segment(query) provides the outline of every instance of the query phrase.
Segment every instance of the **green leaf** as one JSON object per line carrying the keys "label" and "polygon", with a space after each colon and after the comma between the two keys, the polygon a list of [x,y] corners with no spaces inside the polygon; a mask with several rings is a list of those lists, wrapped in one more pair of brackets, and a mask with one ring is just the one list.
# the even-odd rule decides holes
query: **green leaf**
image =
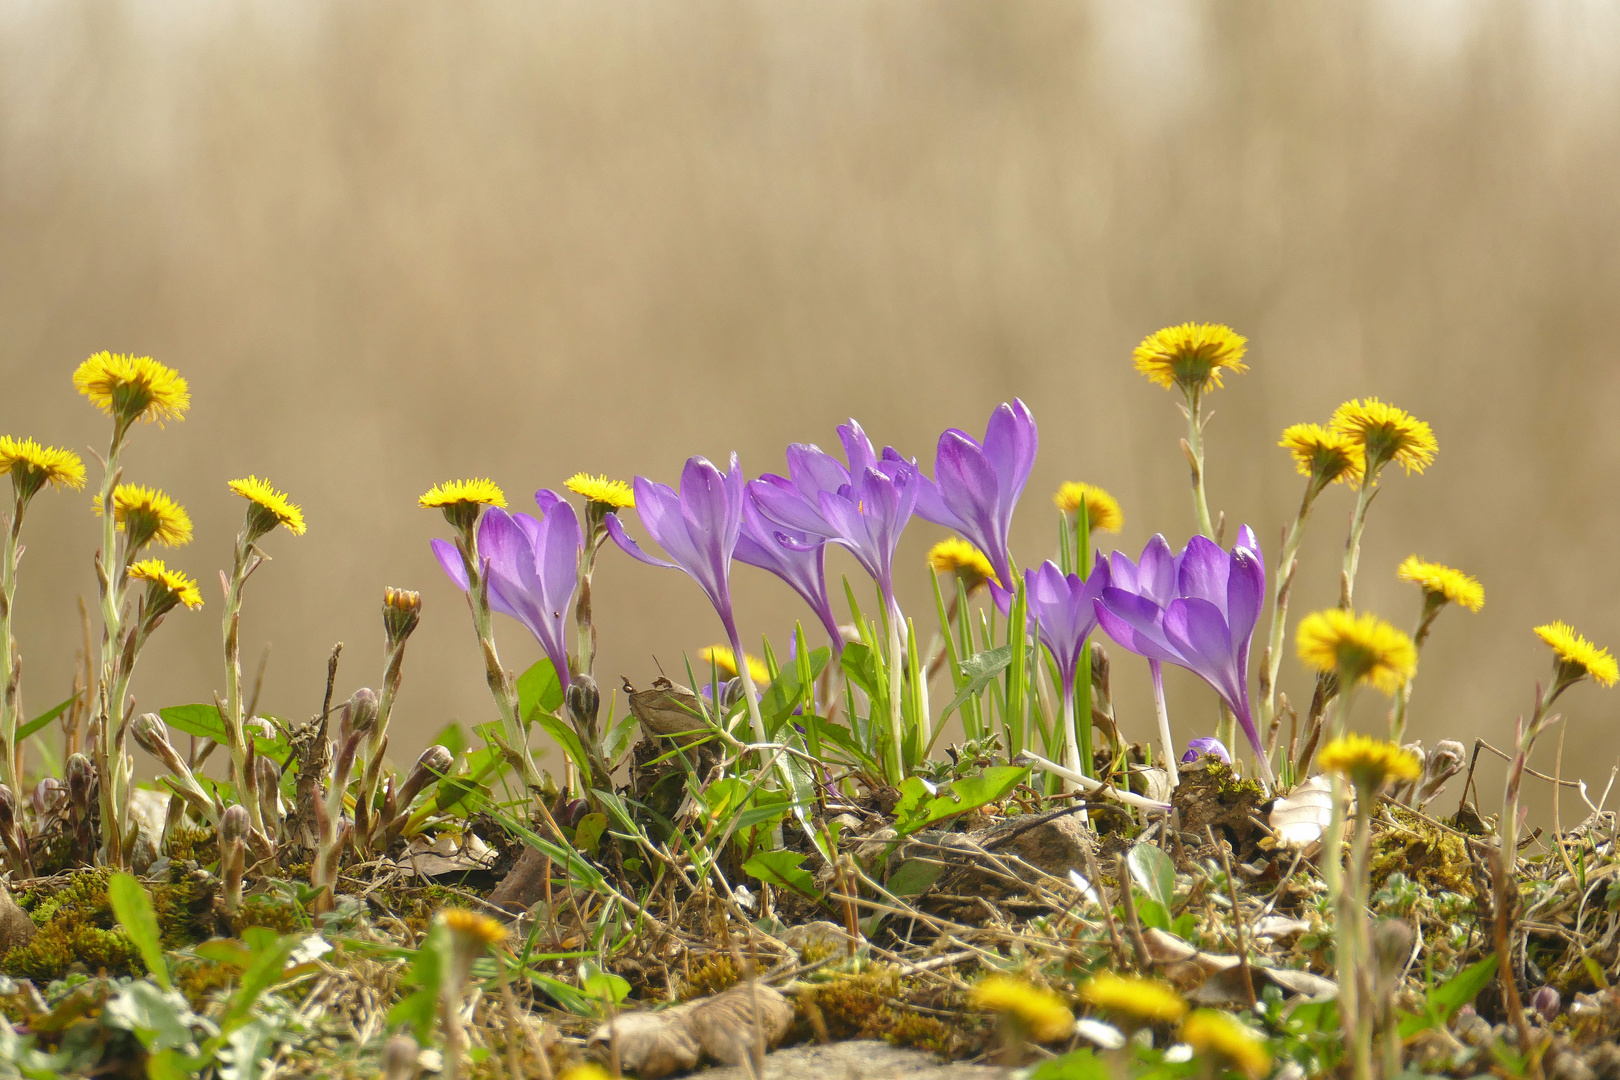
{"label": "green leaf", "polygon": [[16,739],[20,741],[31,736],[62,715],[73,703],[79,697],[77,693],[24,724],[17,732]]}
{"label": "green leaf", "polygon": [[421,989],[404,998],[388,1012],[389,1025],[411,1025],[419,1043],[427,1046],[433,1033],[439,995],[442,991],[442,982],[450,970],[450,950],[449,931],[436,919],[429,926],[421,945],[416,951],[406,980]]}
{"label": "green leaf", "polygon": [[944,869],[942,864],[916,859],[903,862],[890,877],[885,887],[895,896],[908,897],[920,895],[928,890]]}
{"label": "green leaf", "polygon": [[112,875],[108,884],[109,900],[122,929],[139,951],[146,966],[160,986],[167,992],[172,986],[161,942],[161,935],[150,898],[141,883],[131,875],[119,872]]}
{"label": "green leaf", "polygon": [[1171,923],[1169,910],[1160,902],[1148,896],[1138,896],[1136,899],[1137,915],[1142,926],[1151,929],[1169,931]]}
{"label": "green leaf", "polygon": [[281,1033],[279,1026],[262,1017],[255,1017],[228,1035],[226,1051],[220,1054],[222,1060],[220,1072],[222,1080],[257,1080],[263,1073]]}
{"label": "green leaf", "polygon": [[248,1018],[262,993],[281,980],[285,971],[287,962],[295,949],[303,939],[304,935],[290,934],[275,939],[264,947],[254,950],[254,955],[244,970],[237,988],[233,993],[220,1020],[221,1029],[228,1032]]}
{"label": "green leaf", "polygon": [[1138,843],[1131,848],[1127,860],[1132,878],[1145,893],[1163,907],[1167,914],[1174,910],[1174,893],[1175,873],[1173,864],[1167,855],[1157,847],[1148,843]]}
{"label": "green leaf", "polygon": [[577,968],[582,990],[596,1000],[617,1005],[627,997],[631,988],[627,980],[610,972],[606,972],[590,960],[582,960]]}
{"label": "green leaf", "polygon": [[1013,646],[1009,644],[975,654],[960,663],[960,673],[967,680],[941,714],[941,719],[958,709],[967,701],[975,696],[1004,672],[1012,662]]}
{"label": "green leaf", "polygon": [[[760,701],[760,710],[769,734],[774,735],[775,728],[803,702],[804,692],[799,665],[795,664],[781,669]],[[809,657],[812,683],[830,660],[830,648],[822,647],[812,651]]]}
{"label": "green leaf", "polygon": [[1039,1063],[1029,1074],[1029,1080],[1111,1080],[1114,1071],[1091,1049],[1082,1049]]}
{"label": "green leaf", "polygon": [[897,819],[896,828],[897,834],[903,837],[929,825],[979,808],[999,800],[1004,797],[1029,775],[1029,767],[993,766],[983,770],[982,774],[954,781],[946,792],[924,803],[907,819]]}
{"label": "green leaf", "polygon": [[[228,740],[218,707],[212,704],[191,704],[171,707],[160,710],[160,718],[170,727],[191,736],[210,739],[222,745],[228,745]],[[284,737],[267,738],[255,735],[254,740],[256,751],[273,758],[280,764],[285,764],[290,750]]]}
{"label": "green leaf", "polygon": [[[590,1017],[599,1015],[601,1010],[598,1003],[578,989],[563,981],[530,969],[527,973],[531,983],[551,997],[565,1010],[577,1016]],[[430,1033],[433,1018],[430,1010],[428,1021]]]}
{"label": "green leaf", "polygon": [[575,827],[574,845],[579,851],[595,855],[600,843],[600,838],[608,823],[606,815],[601,813],[590,813],[583,816]]}
{"label": "green leaf", "polygon": [[438,998],[438,988],[423,987],[403,998],[388,1011],[387,1020],[390,1027],[407,1026],[411,1028],[418,1042],[427,1046],[434,1029]]}
{"label": "green leaf", "polygon": [[191,1025],[198,1020],[183,995],[169,988],[160,988],[144,980],[131,983],[106,1003],[102,1015],[103,1021],[113,1027],[133,1032],[149,1052],[170,1048],[184,1048],[193,1042]]}
{"label": "green leaf", "polygon": [[1399,1023],[1400,1036],[1404,1039],[1430,1028],[1445,1026],[1463,1005],[1470,1003],[1490,982],[1496,971],[1498,957],[1493,954],[1461,971],[1443,984],[1428,991],[1425,1004],[1429,1015],[1403,1013]]}
{"label": "green leaf", "polygon": [[535,718],[531,714],[538,710],[555,714],[563,704],[564,694],[555,669],[549,658],[541,658],[518,678],[516,685],[519,717],[527,722]]}
{"label": "green leaf", "polygon": [[742,866],[743,872],[763,882],[786,887],[814,901],[820,902],[823,893],[815,887],[813,876],[801,867],[806,856],[801,853],[773,850],[758,853]]}
{"label": "green leaf", "polygon": [[840,664],[845,674],[854,684],[871,698],[876,698],[887,691],[886,685],[880,691],[878,687],[879,680],[877,672],[878,667],[875,654],[868,646],[859,642],[851,642],[846,644],[840,658]]}

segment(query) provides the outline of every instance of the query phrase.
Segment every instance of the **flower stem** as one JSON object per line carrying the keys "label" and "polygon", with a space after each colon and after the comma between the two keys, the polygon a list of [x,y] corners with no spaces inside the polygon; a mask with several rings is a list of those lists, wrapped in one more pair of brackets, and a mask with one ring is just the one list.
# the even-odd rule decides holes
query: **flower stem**
{"label": "flower stem", "polygon": [[1377,471],[1371,471],[1364,477],[1358,496],[1347,541],[1341,578],[1340,608],[1348,611],[1353,609],[1353,590],[1359,559],[1361,540],[1368,508],[1377,491]]}
{"label": "flower stem", "polygon": [[[1072,691],[1074,698],[1074,716],[1070,723],[1081,757],[1079,771],[1090,777],[1095,767],[1092,737],[1092,645],[1088,636],[1081,646],[1077,668],[1078,677]],[[1076,517],[1076,571],[1083,581],[1088,578],[1091,572],[1091,514],[1083,496]]]}
{"label": "flower stem", "polygon": [[[1076,704],[1073,684],[1064,686],[1062,693],[1062,722],[1065,735],[1065,763],[1070,769],[1088,776],[1087,759],[1090,755],[1090,745],[1083,745],[1079,724],[1075,709]],[[1067,792],[1076,789],[1072,781],[1064,780],[1062,789]],[[1089,734],[1083,741],[1089,743]]]}
{"label": "flower stem", "polygon": [[1314,477],[1307,480],[1306,491],[1297,515],[1286,535],[1278,564],[1273,601],[1271,626],[1260,672],[1261,731],[1268,731],[1276,713],[1276,686],[1285,642],[1288,606],[1305,524],[1319,490]]}
{"label": "flower stem", "polygon": [[483,572],[482,560],[478,554],[474,523],[465,528],[457,543],[468,581],[468,597],[474,619],[475,629],[485,661],[487,682],[499,713],[508,748],[521,772],[526,787],[537,789],[544,785],[528,747],[527,731],[518,715],[515,688],[500,660],[494,636],[492,615],[488,599],[488,585]]}
{"label": "flower stem", "polygon": [[3,552],[0,552],[0,681],[4,688],[0,695],[0,780],[16,794],[21,796],[23,772],[21,747],[17,745],[18,695],[18,682],[14,668],[16,654],[12,615],[19,550],[19,538],[27,501],[19,491],[15,502],[13,516],[5,535]]}
{"label": "flower stem", "polygon": [[258,792],[256,771],[249,760],[241,687],[239,628],[243,586],[261,560],[249,536],[249,526],[245,524],[237,539],[232,574],[227,581],[222,633],[226,684],[225,709],[222,715],[232,770],[241,800],[248,814],[250,829],[266,836]]}
{"label": "flower stem", "polygon": [[1197,390],[1189,390],[1187,414],[1189,426],[1187,442],[1187,454],[1191,470],[1191,483],[1200,532],[1207,537],[1214,539],[1214,531],[1207,503],[1205,487],[1204,452],[1202,443],[1201,420],[1201,393]]}
{"label": "flower stem", "polygon": [[126,577],[119,559],[113,494],[119,475],[118,458],[128,423],[121,418],[117,420],[105,464],[103,482],[99,497],[102,508],[102,543],[97,562],[98,585],[104,628],[98,651],[99,686],[93,687],[93,715],[100,721],[94,753],[96,769],[100,777],[100,809],[102,821],[104,862],[116,869],[124,869],[122,836],[128,814],[125,787],[128,778],[120,743],[115,757],[114,725],[123,722],[122,693],[116,690]]}
{"label": "flower stem", "polygon": [[897,784],[904,779],[907,770],[904,755],[903,684],[903,673],[901,661],[900,612],[892,598],[886,597],[888,636],[888,666],[890,679],[889,696],[890,725],[893,742],[893,760],[890,770],[890,780]]}
{"label": "flower stem", "polygon": [[1355,1080],[1371,1080],[1373,1073],[1372,1027],[1373,1023],[1372,1000],[1363,983],[1372,963],[1367,925],[1370,884],[1367,861],[1372,813],[1377,796],[1375,787],[1357,784],[1358,803],[1351,853],[1352,888],[1341,893],[1338,920],[1337,950],[1342,1028],[1352,1036],[1352,1075]]}
{"label": "flower stem", "polygon": [[1156,712],[1158,720],[1163,766],[1168,774],[1171,788],[1179,785],[1179,777],[1174,744],[1171,733],[1164,692],[1161,661],[1149,658],[1149,666],[1153,683]]}

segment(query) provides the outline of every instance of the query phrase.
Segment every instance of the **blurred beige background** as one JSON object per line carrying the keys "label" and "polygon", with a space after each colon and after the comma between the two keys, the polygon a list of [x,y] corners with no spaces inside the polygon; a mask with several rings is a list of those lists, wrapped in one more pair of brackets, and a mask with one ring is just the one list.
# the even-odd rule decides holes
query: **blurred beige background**
{"label": "blurred beige background", "polygon": [[[953,424],[979,433],[993,404],[1020,394],[1042,422],[1042,450],[1015,539],[1026,565],[1053,545],[1049,492],[1064,478],[1102,483],[1125,505],[1127,550],[1159,529],[1181,544],[1193,525],[1173,398],[1131,372],[1129,350],[1149,330],[1186,319],[1226,321],[1251,338],[1251,370],[1215,397],[1210,439],[1211,503],[1258,529],[1270,554],[1300,492],[1276,433],[1353,395],[1381,395],[1433,422],[1442,450],[1427,476],[1390,480],[1369,526],[1359,599],[1406,626],[1418,601],[1393,568],[1410,551],[1476,572],[1489,593],[1483,614],[1446,613],[1430,643],[1412,707],[1419,736],[1505,739],[1549,662],[1530,625],[1564,617],[1599,642],[1620,646],[1614,481],[1620,466],[1614,305],[1620,281],[1620,11],[1603,3],[1398,0],[1330,6],[1169,0],[897,4],[861,2],[204,3],[10,1],[0,22],[0,429],[80,448],[105,444],[106,424],[68,385],[74,365],[97,349],[153,354],[191,379],[195,406],[185,423],[138,432],[126,477],[163,486],[191,508],[197,540],[170,560],[203,579],[206,609],[175,614],[145,656],[134,687],[143,708],[207,699],[220,686],[217,569],[226,564],[242,508],[224,481],[257,471],[305,506],[308,536],[274,535],[243,615],[247,667],[273,642],[263,709],[301,719],[317,708],[328,647],[346,641],[341,691],[380,678],[382,587],[420,588],[426,616],[409,655],[394,748],[404,758],[445,722],[491,716],[465,608],[427,550],[444,525],[414,499],[438,479],[488,473],[525,509],[530,492],[581,469],[673,480],[686,455],[738,452],[750,473],[779,469],[788,440],[834,441],[833,426],[853,413],[875,437],[931,462],[937,432]],[[44,495],[31,511],[19,604],[27,706],[40,709],[66,694],[97,535],[86,496]],[[706,601],[687,579],[606,551],[598,577],[602,683],[649,677],[720,633]],[[1565,768],[1600,784],[1616,754],[1620,691],[1571,693]],[[1295,611],[1330,603],[1350,498],[1335,489],[1313,519]],[[738,568],[742,626],[783,641],[801,607],[774,578]],[[920,555],[942,531],[918,521],[906,533],[902,601],[923,618],[932,604]],[[1130,731],[1152,731],[1145,669],[1120,658],[1115,681]],[[1213,714],[1207,690],[1178,672],[1170,685],[1179,736],[1197,735]],[[501,645],[514,668],[540,655],[524,630],[503,620]],[[1306,685],[1290,658],[1284,684]]]}

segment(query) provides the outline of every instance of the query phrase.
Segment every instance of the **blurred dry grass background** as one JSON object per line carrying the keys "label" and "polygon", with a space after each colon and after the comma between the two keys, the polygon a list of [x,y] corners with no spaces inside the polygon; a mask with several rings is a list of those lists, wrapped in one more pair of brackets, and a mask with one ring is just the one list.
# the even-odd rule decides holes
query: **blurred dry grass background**
{"label": "blurred dry grass background", "polygon": [[[1125,504],[1129,550],[1160,529],[1179,544],[1193,525],[1173,399],[1131,372],[1128,351],[1146,331],[1188,319],[1226,321],[1252,338],[1251,370],[1214,398],[1211,502],[1275,543],[1300,494],[1276,433],[1353,395],[1379,394],[1433,422],[1442,452],[1427,476],[1391,479],[1370,523],[1359,598],[1404,626],[1418,603],[1392,571],[1410,551],[1476,572],[1489,592],[1483,614],[1447,613],[1430,645],[1413,704],[1418,736],[1506,739],[1548,662],[1529,626],[1556,617],[1620,647],[1614,480],[1620,473],[1613,330],[1620,244],[1620,12],[1597,1],[1396,0],[1331,6],[1174,0],[871,2],[216,3],[11,0],[0,22],[0,429],[77,447],[103,445],[104,423],[68,386],[73,365],[100,348],[153,354],[190,378],[196,406],[185,423],[138,433],[126,476],[163,486],[191,508],[198,537],[172,560],[204,580],[207,609],[173,615],[136,676],[142,708],[206,699],[220,686],[217,588],[242,509],[223,482],[254,471],[305,505],[307,537],[274,536],[244,611],[245,658],[273,642],[264,709],[301,719],[317,708],[327,648],[345,640],[342,692],[380,677],[380,592],[388,584],[421,589],[426,617],[409,656],[394,751],[413,754],[440,724],[491,714],[465,609],[426,547],[444,526],[414,498],[444,477],[491,474],[519,504],[578,469],[673,480],[687,454],[738,451],[751,473],[779,469],[788,440],[834,441],[832,427],[853,412],[876,438],[927,459],[943,426],[979,429],[995,402],[1020,394],[1042,422],[1042,452],[1018,527],[1016,554],[1030,564],[1054,542],[1047,494],[1064,478],[1102,483]],[[34,504],[19,602],[27,705],[40,709],[65,694],[79,632],[74,596],[93,597],[89,499],[46,495]],[[719,634],[705,600],[686,580],[607,551],[597,581],[604,687],[621,671],[641,681]],[[1600,783],[1615,754],[1620,691],[1572,694],[1565,768]],[[1331,603],[1349,498],[1331,493],[1313,520],[1295,610]],[[801,612],[785,586],[744,567],[737,572],[743,626],[782,641]],[[907,532],[902,600],[926,622],[930,601],[920,555],[940,531],[919,521]],[[1206,691],[1178,672],[1170,690],[1180,736],[1195,735],[1214,714]],[[1115,679],[1130,728],[1150,731],[1146,672],[1120,661]],[[510,622],[502,646],[515,667],[540,653]]]}

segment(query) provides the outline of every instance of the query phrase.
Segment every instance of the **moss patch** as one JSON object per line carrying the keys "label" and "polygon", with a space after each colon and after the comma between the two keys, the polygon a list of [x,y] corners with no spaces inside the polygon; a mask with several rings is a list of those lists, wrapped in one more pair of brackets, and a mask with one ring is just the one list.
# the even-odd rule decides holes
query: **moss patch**
{"label": "moss patch", "polygon": [[[147,971],[131,941],[118,925],[107,896],[108,871],[100,869],[75,873],[65,886],[55,883],[21,890],[16,898],[39,930],[31,943],[11,949],[0,961],[0,972],[47,983],[76,970],[91,974],[140,975]],[[213,935],[212,890],[190,881],[178,883],[147,883],[166,949],[183,948]]]}
{"label": "moss patch", "polygon": [[1451,892],[1474,898],[1475,890],[1470,861],[1463,838],[1442,830],[1393,804],[1388,808],[1402,828],[1377,831],[1372,838],[1369,862],[1372,886],[1375,890],[1382,887],[1393,873],[1400,872],[1428,893]]}

